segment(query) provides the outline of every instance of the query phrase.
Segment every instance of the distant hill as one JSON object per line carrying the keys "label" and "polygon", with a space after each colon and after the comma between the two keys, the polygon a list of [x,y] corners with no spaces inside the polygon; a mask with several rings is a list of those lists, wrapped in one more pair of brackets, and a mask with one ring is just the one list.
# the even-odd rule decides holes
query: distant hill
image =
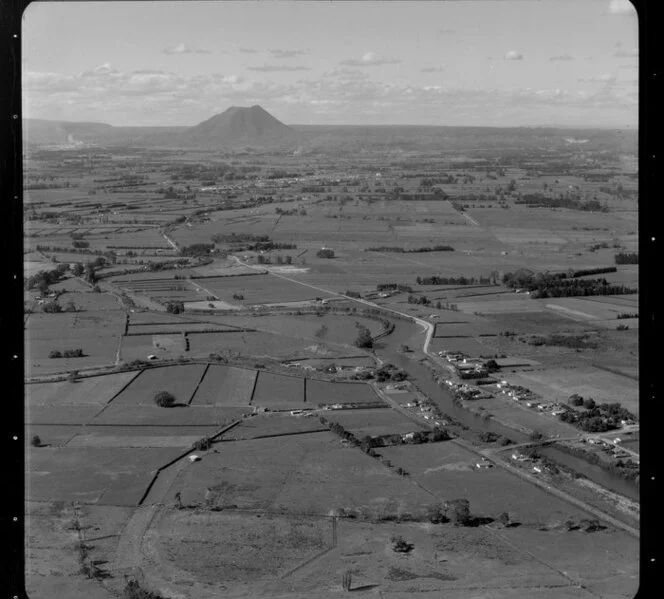
{"label": "distant hill", "polygon": [[38,119],[24,119],[23,124],[23,141],[29,146],[33,145],[40,146],[85,144],[102,146],[125,145],[143,145],[146,139],[160,135],[174,135],[188,128],[185,127],[116,127],[105,123],[83,122],[55,121]]}
{"label": "distant hill", "polygon": [[248,107],[231,107],[222,113],[214,116],[187,130],[177,136],[178,144],[186,147],[226,148],[247,147],[266,147],[296,142],[297,138],[295,131],[278,120],[258,105]]}
{"label": "distant hill", "polygon": [[300,152],[353,152],[367,150],[388,150],[396,153],[422,150],[459,151],[480,149],[526,151],[530,149],[549,150],[563,150],[608,151],[634,154],[637,150],[638,133],[634,130],[602,129],[571,129],[548,127],[518,127],[382,126],[357,126],[285,125],[259,106],[233,107],[192,127],[117,127],[102,123],[53,121],[32,119],[24,120],[24,141],[29,145],[67,145],[86,144],[98,146],[120,146],[182,148],[213,150],[236,150],[248,148],[259,150],[296,150]]}

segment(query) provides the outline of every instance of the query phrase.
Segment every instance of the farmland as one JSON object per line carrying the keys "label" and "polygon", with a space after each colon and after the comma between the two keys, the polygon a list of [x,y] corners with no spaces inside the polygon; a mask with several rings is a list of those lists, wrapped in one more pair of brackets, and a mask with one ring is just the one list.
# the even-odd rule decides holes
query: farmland
{"label": "farmland", "polygon": [[[529,390],[542,405],[568,405],[572,394],[624,407],[635,416],[632,438],[621,424],[598,435],[620,436],[630,459],[638,460],[639,264],[616,264],[616,253],[638,250],[636,170],[624,153],[541,141],[505,152],[490,148],[454,150],[455,139],[431,141],[422,133],[401,153],[365,140],[353,146],[322,144],[298,154],[261,151],[227,153],[189,149],[110,147],[93,159],[87,148],[31,149],[26,158],[28,181],[51,175],[73,187],[25,190],[24,227],[26,377],[25,406],[27,585],[35,597],[92,598],[123,594],[125,573],[141,571],[141,585],[167,597],[338,597],[349,571],[353,589],[396,599],[419,595],[455,597],[629,597],[637,586],[639,545],[633,519],[608,506],[621,500],[610,484],[618,475],[605,470],[607,501],[598,501],[594,481],[515,470],[495,457],[510,445],[541,446],[588,434],[559,417],[502,393],[498,383]],[[637,294],[534,298],[504,275],[518,272],[587,281],[598,276]],[[418,444],[413,433],[432,432],[435,423],[452,439]],[[486,397],[458,400],[450,389],[462,384]],[[469,501],[470,519],[455,523],[454,501]],[[404,554],[393,551],[394,536],[402,536],[415,547]],[[165,390],[176,399],[173,407],[159,407],[154,397]],[[482,378],[460,378],[474,364],[486,367]],[[370,445],[379,436],[391,436],[393,446]],[[584,457],[565,456],[583,472]],[[575,271],[616,268],[595,276]]]}

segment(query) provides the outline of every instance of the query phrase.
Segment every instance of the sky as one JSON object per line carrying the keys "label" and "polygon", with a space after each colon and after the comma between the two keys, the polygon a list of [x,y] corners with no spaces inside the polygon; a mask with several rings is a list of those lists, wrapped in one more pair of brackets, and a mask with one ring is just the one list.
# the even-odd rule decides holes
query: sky
{"label": "sky", "polygon": [[25,118],[101,122],[119,126],[192,126],[232,106],[260,105],[285,124],[366,125],[542,126],[636,128],[638,113],[638,15],[628,0],[598,0],[318,1],[193,1],[181,2],[35,2],[23,14],[22,42],[23,112]]}

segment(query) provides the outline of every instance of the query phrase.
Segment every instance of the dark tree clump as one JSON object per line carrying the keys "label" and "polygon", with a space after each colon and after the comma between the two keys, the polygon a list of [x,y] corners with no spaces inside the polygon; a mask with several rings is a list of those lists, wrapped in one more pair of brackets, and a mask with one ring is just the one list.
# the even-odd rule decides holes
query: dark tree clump
{"label": "dark tree clump", "polygon": [[175,403],[176,399],[172,394],[166,391],[162,391],[157,393],[154,397],[154,402],[160,407],[172,407]]}

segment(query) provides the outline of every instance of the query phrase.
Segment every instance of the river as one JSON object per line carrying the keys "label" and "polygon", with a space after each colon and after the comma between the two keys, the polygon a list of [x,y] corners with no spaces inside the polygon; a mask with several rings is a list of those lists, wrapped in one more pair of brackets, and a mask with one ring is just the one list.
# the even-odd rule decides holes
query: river
{"label": "river", "polygon": [[[421,326],[415,323],[395,319],[395,328],[393,333],[379,340],[375,348],[376,355],[384,361],[389,362],[408,372],[414,384],[437,404],[442,411],[471,429],[491,432],[505,436],[517,443],[523,443],[529,441],[528,435],[502,425],[491,419],[486,419],[473,413],[454,403],[450,392],[436,383],[430,370],[419,361],[425,356],[421,351],[403,353],[398,350],[404,343],[412,348],[421,348],[424,341],[424,333]],[[613,474],[578,457],[567,454],[553,447],[544,447],[537,451],[609,490],[638,501],[639,497],[638,485]]]}

